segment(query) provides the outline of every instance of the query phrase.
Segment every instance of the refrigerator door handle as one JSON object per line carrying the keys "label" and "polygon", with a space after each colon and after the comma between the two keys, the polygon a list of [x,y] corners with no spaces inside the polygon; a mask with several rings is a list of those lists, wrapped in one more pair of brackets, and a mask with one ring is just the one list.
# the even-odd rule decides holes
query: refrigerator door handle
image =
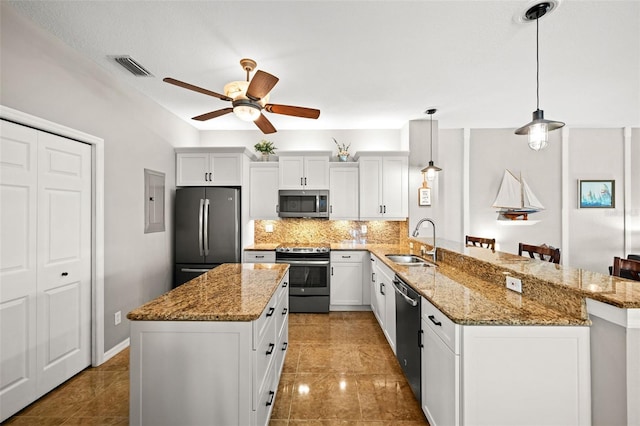
{"label": "refrigerator door handle", "polygon": [[209,255],[209,212],[210,200],[205,198],[204,203],[204,219],[203,224],[204,230],[203,228],[204,248],[204,254],[205,256]]}
{"label": "refrigerator door handle", "polygon": [[204,256],[203,243],[203,219],[204,203],[204,199],[200,199],[199,220],[198,240],[200,256]]}

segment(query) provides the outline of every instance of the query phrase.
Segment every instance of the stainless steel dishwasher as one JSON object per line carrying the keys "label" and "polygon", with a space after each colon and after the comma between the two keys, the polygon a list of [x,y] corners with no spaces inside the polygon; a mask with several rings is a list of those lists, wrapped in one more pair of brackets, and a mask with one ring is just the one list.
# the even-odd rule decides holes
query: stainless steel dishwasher
{"label": "stainless steel dishwasher", "polygon": [[394,290],[396,294],[395,298],[396,312],[396,355],[406,377],[417,400],[421,402],[421,352],[422,342],[421,319],[421,296],[405,283],[396,275],[393,281]]}

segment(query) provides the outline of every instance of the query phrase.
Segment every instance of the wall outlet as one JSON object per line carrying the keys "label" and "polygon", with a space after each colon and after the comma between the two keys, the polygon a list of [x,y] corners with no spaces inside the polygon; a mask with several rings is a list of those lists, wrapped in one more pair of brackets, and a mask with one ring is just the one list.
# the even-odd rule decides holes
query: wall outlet
{"label": "wall outlet", "polygon": [[506,279],[506,287],[509,289],[519,293],[522,293],[522,284],[521,280],[513,277],[507,276]]}
{"label": "wall outlet", "polygon": [[413,242],[409,242],[409,245],[410,249],[413,249]]}
{"label": "wall outlet", "polygon": [[114,325],[119,325],[121,322],[121,311],[116,311],[114,315]]}
{"label": "wall outlet", "polygon": [[270,233],[272,233],[274,229],[273,224],[266,224],[265,227],[265,232]]}

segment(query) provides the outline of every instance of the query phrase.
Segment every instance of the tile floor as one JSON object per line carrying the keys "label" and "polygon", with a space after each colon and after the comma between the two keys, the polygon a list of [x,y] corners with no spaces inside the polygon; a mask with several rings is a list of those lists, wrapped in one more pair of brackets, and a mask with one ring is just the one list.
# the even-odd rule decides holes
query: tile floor
{"label": "tile floor", "polygon": [[[291,314],[289,321],[289,348],[270,422],[272,426],[356,425],[365,426],[394,425],[428,425],[419,404],[415,399],[398,363],[375,319],[371,312],[333,312],[329,314]],[[129,351],[125,350],[101,366],[87,369],[6,421],[6,425],[128,425],[128,398],[129,384],[128,369]]]}

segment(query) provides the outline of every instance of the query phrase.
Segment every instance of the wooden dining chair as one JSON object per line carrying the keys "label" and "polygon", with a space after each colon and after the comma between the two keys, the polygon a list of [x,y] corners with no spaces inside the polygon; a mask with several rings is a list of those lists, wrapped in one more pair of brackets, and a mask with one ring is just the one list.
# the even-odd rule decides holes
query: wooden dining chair
{"label": "wooden dining chair", "polygon": [[614,257],[613,268],[612,275],[616,276],[630,279],[640,281],[640,260],[623,259],[619,257]]}
{"label": "wooden dining chair", "polygon": [[[537,259],[554,263],[559,264],[560,260],[560,249],[545,245],[544,244],[539,246],[519,243],[519,248],[518,253],[521,257],[524,252],[528,253],[530,258]],[[537,253],[537,257],[535,256]]]}
{"label": "wooden dining chair", "polygon": [[479,247],[488,248],[495,251],[495,239],[476,237],[467,235],[465,238],[465,244],[474,246]]}

